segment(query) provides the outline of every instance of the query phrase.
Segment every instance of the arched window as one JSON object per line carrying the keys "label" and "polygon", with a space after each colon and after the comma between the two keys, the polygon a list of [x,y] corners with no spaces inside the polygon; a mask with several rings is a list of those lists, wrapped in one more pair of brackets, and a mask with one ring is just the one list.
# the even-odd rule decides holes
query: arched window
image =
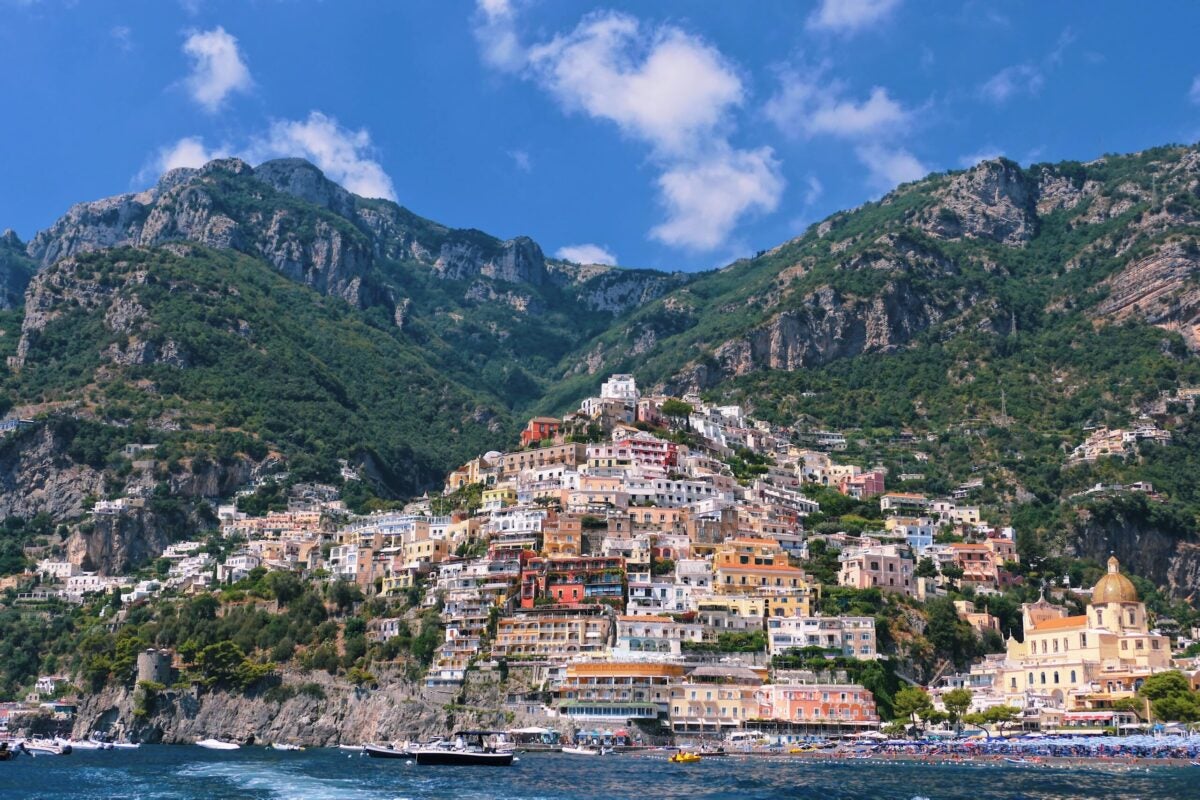
{"label": "arched window", "polygon": [[1072,684],[1078,683],[1077,682],[1076,670],[1070,670],[1070,679]]}
{"label": "arched window", "polygon": [[1045,685],[1047,681],[1046,680],[1046,674],[1047,673],[1044,672],[1040,673],[1040,684]]}
{"label": "arched window", "polygon": [[1055,685],[1059,684],[1059,674],[1056,670],[1053,674],[1053,681]]}

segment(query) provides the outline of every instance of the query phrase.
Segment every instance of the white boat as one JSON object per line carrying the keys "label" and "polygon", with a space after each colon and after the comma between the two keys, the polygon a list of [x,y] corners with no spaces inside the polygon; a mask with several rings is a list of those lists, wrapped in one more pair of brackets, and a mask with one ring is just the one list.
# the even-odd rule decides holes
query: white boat
{"label": "white boat", "polygon": [[587,746],[563,746],[560,751],[565,754],[587,756],[597,756],[609,754],[610,751],[604,748],[598,748]]}
{"label": "white boat", "polygon": [[36,739],[27,739],[22,742],[25,751],[31,756],[68,755],[72,752],[72,747],[68,744],[60,744],[54,740]]}
{"label": "white boat", "polygon": [[207,749],[218,750],[235,750],[240,749],[240,745],[233,742],[227,742],[210,738],[195,741],[196,745]]}
{"label": "white boat", "polygon": [[141,744],[140,743],[124,742],[113,742],[111,746],[115,749],[136,749],[140,748]]}
{"label": "white boat", "polygon": [[271,749],[279,751],[301,751],[305,749],[302,746],[284,743],[271,743]]}
{"label": "white boat", "polygon": [[342,744],[337,745],[337,749],[343,750],[363,752],[364,747],[363,745]]}
{"label": "white boat", "polygon": [[71,746],[74,750],[82,751],[105,750],[109,750],[113,749],[113,745],[99,741],[93,740],[71,740],[55,739],[56,743],[60,745],[67,744]]}

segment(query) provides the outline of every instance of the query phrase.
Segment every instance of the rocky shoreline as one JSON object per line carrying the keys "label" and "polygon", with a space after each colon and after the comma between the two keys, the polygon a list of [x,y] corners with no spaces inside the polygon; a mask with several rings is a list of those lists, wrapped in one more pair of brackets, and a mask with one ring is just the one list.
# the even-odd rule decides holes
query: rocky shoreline
{"label": "rocky shoreline", "polygon": [[241,741],[282,742],[318,747],[424,738],[445,733],[453,727],[507,727],[528,722],[517,714],[503,709],[505,687],[491,673],[475,673],[461,692],[432,689],[411,681],[399,671],[380,674],[378,688],[358,687],[322,672],[285,673],[269,685],[244,694],[198,688],[162,690],[147,697],[144,690],[113,686],[83,698],[78,706],[72,733],[76,739],[86,738],[96,731],[145,743],[191,743],[209,737]]}

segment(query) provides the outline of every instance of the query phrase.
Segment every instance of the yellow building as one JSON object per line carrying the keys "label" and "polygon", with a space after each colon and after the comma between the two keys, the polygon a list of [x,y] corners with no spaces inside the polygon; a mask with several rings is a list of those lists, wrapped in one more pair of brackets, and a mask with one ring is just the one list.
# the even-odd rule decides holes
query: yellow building
{"label": "yellow building", "polygon": [[513,505],[517,502],[517,492],[515,486],[508,484],[484,490],[482,494],[482,510],[486,511],[499,509]]}
{"label": "yellow building", "polygon": [[1073,710],[1109,708],[1115,699],[1131,695],[1148,675],[1170,668],[1170,649],[1168,637],[1150,633],[1145,609],[1132,582],[1119,572],[1119,561],[1114,557],[1108,560],[1108,571],[1095,586],[1087,613],[1079,616],[1067,616],[1063,608],[1041,601],[1023,606],[1024,641],[1008,640],[1006,658],[998,666],[994,687],[1010,701],[1020,706],[1020,699],[1037,695],[1055,707]]}

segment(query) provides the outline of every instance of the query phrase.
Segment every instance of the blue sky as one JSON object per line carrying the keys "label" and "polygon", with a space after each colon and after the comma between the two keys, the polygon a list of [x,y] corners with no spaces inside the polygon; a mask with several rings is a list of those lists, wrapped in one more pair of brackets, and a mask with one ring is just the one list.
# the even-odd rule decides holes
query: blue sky
{"label": "blue sky", "polygon": [[966,0],[768,0],[586,3],[567,0],[504,0],[400,2],[270,0],[85,2],[57,0],[0,0],[0,224],[28,238],[76,202],[147,186],[168,165],[193,165],[212,155],[238,154],[255,162],[283,154],[308,157],[353,191],[394,198],[417,213],[451,225],[480,228],[501,237],[530,234],[551,254],[665,269],[706,269],[784,241],[832,211],[856,205],[924,172],[957,168],[999,153],[1023,163],[1093,157],[1200,138],[1200,56],[1195,46],[1200,4],[1156,2],[1152,14],[1125,2],[1062,3]]}

